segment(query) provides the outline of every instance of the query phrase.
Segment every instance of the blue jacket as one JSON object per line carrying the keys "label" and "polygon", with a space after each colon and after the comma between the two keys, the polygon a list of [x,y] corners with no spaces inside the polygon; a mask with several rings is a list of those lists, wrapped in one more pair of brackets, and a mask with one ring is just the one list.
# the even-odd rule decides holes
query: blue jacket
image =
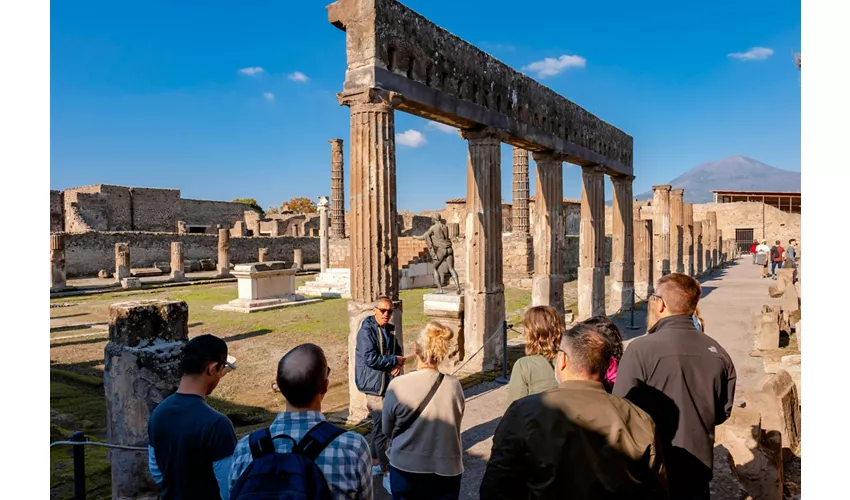
{"label": "blue jacket", "polygon": [[386,332],[389,339],[388,343],[384,342],[381,330],[373,316],[369,316],[363,320],[357,335],[355,355],[355,383],[358,390],[363,393],[372,395],[383,396],[391,378],[390,373],[396,365],[396,356],[403,356],[403,350],[393,333],[394,327],[390,323],[385,326]]}

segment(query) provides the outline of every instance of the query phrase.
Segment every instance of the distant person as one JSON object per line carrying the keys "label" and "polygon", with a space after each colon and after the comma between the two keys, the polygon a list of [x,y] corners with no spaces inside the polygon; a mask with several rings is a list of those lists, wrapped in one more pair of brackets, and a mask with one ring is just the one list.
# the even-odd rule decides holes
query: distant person
{"label": "distant person", "polygon": [[797,240],[793,238],[789,240],[788,246],[785,250],[784,258],[787,266],[788,266],[795,270],[793,272],[792,283],[796,283],[797,279]]}
{"label": "distant person", "polygon": [[674,273],[661,277],[648,304],[648,335],[634,340],[627,349],[620,364],[614,394],[628,399],[649,413],[655,422],[662,441],[671,499],[709,499],[709,483],[712,478],[715,427],[726,421],[731,414],[736,389],[736,371],[730,357],[720,344],[710,336],[700,333],[692,320],[702,291],[696,279],[683,274]]}
{"label": "distant person", "polygon": [[188,341],[184,347],[180,364],[181,379],[176,392],[161,402],[152,412],[148,426],[149,443],[148,450],[148,464],[151,475],[162,488],[162,500],[203,498],[229,500],[228,474],[231,468],[231,460],[237,442],[233,425],[226,416],[211,408],[206,401],[221,379],[234,366],[227,361],[228,350],[227,345],[222,339],[205,333]]}
{"label": "distant person", "polygon": [[391,493],[394,500],[457,500],[460,494],[461,478],[463,471],[463,449],[461,439],[461,423],[465,407],[463,389],[457,378],[441,373],[438,367],[449,355],[453,334],[451,330],[438,322],[429,322],[419,334],[414,344],[414,354],[417,360],[417,371],[392,379],[386,393],[382,414],[383,434],[391,437],[389,456]]}
{"label": "distant person", "polygon": [[[365,438],[354,432],[344,430],[327,422],[322,413],[322,401],[328,391],[330,371],[323,349],[313,344],[300,344],[282,357],[278,364],[276,380],[279,388],[286,401],[286,409],[276,417],[270,427],[263,428],[241,439],[236,447],[229,478],[232,500],[255,498],[277,498],[346,499],[369,500],[373,497],[370,452]],[[207,498],[200,495],[191,498]]]}
{"label": "distant person", "polygon": [[785,253],[785,249],[781,245],[781,240],[776,240],[774,246],[770,248],[769,254],[771,263],[771,268],[770,275],[776,280],[776,268],[782,268],[782,263]]}
{"label": "distant person", "polygon": [[580,500],[633,499],[651,499],[666,498],[662,461],[657,442],[655,425],[647,413],[628,401],[607,393],[602,383],[612,352],[598,325],[580,323],[562,336],[555,362],[555,371],[560,385],[555,389],[522,398],[512,403],[501,420],[495,432],[492,450],[479,491],[481,500],[569,499]]}
{"label": "distant person", "polygon": [[399,344],[394,333],[394,326],[389,323],[393,312],[393,303],[388,297],[382,296],[375,301],[372,315],[364,319],[357,334],[355,354],[355,383],[358,390],[366,395],[366,401],[373,427],[370,445],[373,462],[373,473],[383,475],[385,489],[389,484],[389,462],[387,456],[388,437],[383,434],[381,414],[384,396],[391,379],[401,374],[404,365],[403,346]]}
{"label": "distant person", "polygon": [[763,240],[757,248],[757,252],[759,255],[759,259],[761,259],[762,267],[762,272],[761,276],[764,278],[769,276],[770,247],[767,244],[767,240]]}
{"label": "distant person", "polygon": [[557,347],[563,332],[563,322],[557,310],[549,306],[534,306],[526,312],[523,322],[523,326],[525,337],[525,356],[516,361],[511,372],[507,396],[507,406],[518,399],[528,395],[542,392],[557,386],[555,378],[554,369],[552,364],[557,354]]}
{"label": "distant person", "polygon": [[751,246],[749,252],[751,255],[752,253],[752,258],[753,264],[757,264],[756,263],[757,248],[759,244],[758,240],[755,240]]}
{"label": "distant person", "polygon": [[594,326],[597,330],[605,339],[611,352],[611,357],[608,368],[603,379],[603,384],[607,392],[611,393],[616,380],[618,365],[622,357],[624,350],[623,346],[622,335],[617,325],[606,316],[595,316],[581,323]]}

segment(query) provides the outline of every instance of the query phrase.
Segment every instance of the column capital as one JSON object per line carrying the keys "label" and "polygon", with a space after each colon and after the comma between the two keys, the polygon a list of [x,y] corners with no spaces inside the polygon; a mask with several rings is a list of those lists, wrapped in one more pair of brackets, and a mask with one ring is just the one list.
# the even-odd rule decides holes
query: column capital
{"label": "column capital", "polygon": [[653,191],[657,191],[659,190],[666,191],[670,191],[672,188],[672,186],[668,184],[669,185],[656,185],[652,186]]}
{"label": "column capital", "polygon": [[616,185],[617,184],[629,184],[634,182],[635,176],[631,175],[610,175],[611,182]]}
{"label": "column capital", "polygon": [[606,173],[606,169],[600,165],[592,165],[588,166],[582,166],[582,173],[586,175],[602,175]]}
{"label": "column capital", "polygon": [[347,106],[353,109],[364,106],[372,106],[389,109],[398,105],[402,100],[401,94],[383,89],[372,87],[337,93],[336,95],[341,105]]}
{"label": "column capital", "polygon": [[333,145],[342,145],[343,141],[343,139],[339,138],[332,138],[327,141]]}
{"label": "column capital", "polygon": [[683,197],[684,193],[684,189],[671,189],[670,192],[671,196],[678,197]]}
{"label": "column capital", "polygon": [[556,163],[560,166],[564,161],[564,155],[550,151],[536,152],[532,152],[532,157],[536,163]]}
{"label": "column capital", "polygon": [[459,133],[462,139],[469,141],[482,141],[495,140],[501,143],[506,138],[506,134],[500,130],[492,127],[483,127],[485,128],[473,129],[460,129]]}

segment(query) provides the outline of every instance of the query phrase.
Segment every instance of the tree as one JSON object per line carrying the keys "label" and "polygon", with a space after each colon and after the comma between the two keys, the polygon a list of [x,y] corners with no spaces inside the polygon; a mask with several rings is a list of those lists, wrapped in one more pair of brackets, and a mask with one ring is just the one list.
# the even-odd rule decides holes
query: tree
{"label": "tree", "polygon": [[264,211],[257,202],[254,198],[238,198],[233,200],[233,203],[241,203],[247,205],[258,212],[263,216],[266,215]]}
{"label": "tree", "polygon": [[280,209],[277,207],[273,206],[269,206],[269,207],[265,209],[265,213],[268,214],[278,214],[280,213]]}
{"label": "tree", "polygon": [[303,214],[310,213],[314,213],[318,210],[315,202],[309,198],[305,197],[294,197],[285,203],[292,212]]}

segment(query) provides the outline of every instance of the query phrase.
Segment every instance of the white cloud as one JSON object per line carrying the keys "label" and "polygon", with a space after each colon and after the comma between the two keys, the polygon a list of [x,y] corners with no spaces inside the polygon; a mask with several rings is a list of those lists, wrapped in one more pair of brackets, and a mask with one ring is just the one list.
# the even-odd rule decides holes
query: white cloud
{"label": "white cloud", "polygon": [[239,73],[246,75],[251,76],[264,72],[264,69],[261,67],[246,67],[248,68],[243,68],[238,70]]}
{"label": "white cloud", "polygon": [[275,101],[275,97],[273,93],[269,92],[265,92],[263,95],[264,98],[269,102],[273,102]]}
{"label": "white cloud", "polygon": [[410,129],[400,134],[396,134],[395,138],[397,143],[403,146],[407,146],[413,148],[417,148],[427,143],[426,137],[421,132],[411,129]]}
{"label": "white cloud", "polygon": [[457,129],[455,127],[437,122],[429,121],[426,127],[436,130],[440,132],[449,134],[453,134],[457,133]]}
{"label": "white cloud", "polygon": [[745,52],[739,53],[732,53],[728,54],[728,57],[738,59],[743,61],[758,60],[763,60],[768,58],[774,53],[773,49],[761,47],[754,47],[749,50]]}
{"label": "white cloud", "polygon": [[556,75],[571,67],[586,67],[586,59],[580,56],[574,55],[562,55],[557,58],[546,58],[540,61],[533,62],[522,68],[523,71],[535,72],[539,78],[544,78]]}
{"label": "white cloud", "polygon": [[298,82],[305,83],[309,81],[309,78],[303,73],[299,71],[294,72],[288,75],[288,79]]}

